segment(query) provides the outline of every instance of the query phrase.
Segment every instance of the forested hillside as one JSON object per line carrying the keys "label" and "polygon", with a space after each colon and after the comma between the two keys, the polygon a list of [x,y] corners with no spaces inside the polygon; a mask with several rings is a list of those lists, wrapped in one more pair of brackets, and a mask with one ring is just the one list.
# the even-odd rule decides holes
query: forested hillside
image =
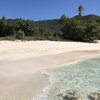
{"label": "forested hillside", "polygon": [[35,21],[34,24],[35,25],[42,28],[46,28],[54,32],[59,32],[60,31],[59,28],[60,28],[59,19],[55,19],[51,20],[45,20],[39,21]]}

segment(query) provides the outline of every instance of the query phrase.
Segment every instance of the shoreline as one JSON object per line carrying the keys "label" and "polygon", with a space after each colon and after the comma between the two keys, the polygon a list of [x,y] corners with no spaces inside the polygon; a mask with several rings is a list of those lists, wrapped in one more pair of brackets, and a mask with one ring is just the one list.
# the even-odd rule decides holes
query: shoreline
{"label": "shoreline", "polygon": [[[34,99],[33,100],[35,100],[36,99],[37,100],[36,98],[40,96],[45,92],[46,92],[46,90],[48,90],[48,86],[50,85],[50,77],[49,74],[46,72],[46,70],[59,69],[59,68],[62,68],[66,66],[73,65],[73,64],[76,64],[83,61],[82,61],[89,60],[89,59],[94,59],[100,57],[100,52],[98,54],[94,54],[99,51],[92,51],[93,54],[90,54],[87,56],[87,55],[81,55],[81,57],[78,58],[72,59],[72,61],[69,61],[60,65],[58,65],[54,67],[49,69],[47,68],[47,69],[44,69],[44,71],[41,71],[41,74],[46,76],[45,77],[47,77],[48,78],[48,84],[45,85],[45,87],[42,89],[41,94],[37,95],[37,96],[34,96]],[[81,51],[81,52],[87,52],[87,51]],[[72,52],[75,52],[75,51],[72,51]],[[77,51],[77,52],[80,52],[80,51]],[[54,56],[57,56],[57,55],[54,55]],[[88,52],[89,52],[89,51]],[[67,52],[68,53],[68,52]],[[63,54],[63,53],[62,53]]]}
{"label": "shoreline", "polygon": [[[58,69],[60,66],[60,68],[64,66],[69,65],[75,64],[79,62],[91,59],[94,59],[100,57],[100,53],[98,54],[91,54],[87,56],[88,55],[85,55],[79,58],[73,59],[73,60],[63,64],[57,66]],[[82,52],[87,52],[85,51],[81,51]],[[96,50],[92,51],[95,52],[95,51]],[[73,50],[73,52],[74,52],[74,51]],[[79,52],[80,52],[80,51],[79,51]]]}
{"label": "shoreline", "polygon": [[[4,97],[7,97],[14,99],[11,97],[15,96],[16,99],[15,100],[19,99],[22,100],[31,100],[29,99],[34,97],[32,96],[38,96],[42,91],[49,83],[49,76],[46,76],[41,73],[47,69],[52,69],[62,67],[71,63],[77,62],[83,59],[84,61],[87,57],[87,59],[97,57],[97,55],[100,55],[100,43],[95,44],[83,43],[77,42],[79,43],[69,42],[60,42],[42,41],[22,42],[14,42],[2,41],[4,42],[0,42],[0,47],[1,45],[0,52],[0,79],[1,83],[0,88],[0,92],[1,96],[3,96],[2,100],[3,100],[7,99]],[[9,53],[10,50],[10,55]],[[93,51],[92,49],[93,47]],[[27,99],[26,97],[27,95]]]}
{"label": "shoreline", "polygon": [[[42,100],[39,98],[44,98],[42,97],[48,93],[48,91],[47,93],[49,85],[51,84],[50,77],[50,76],[47,72],[47,70],[57,69],[62,68],[66,66],[68,66],[79,63],[80,62],[91,59],[94,59],[99,57],[100,59],[100,51],[99,54],[92,54],[91,56],[91,54],[87,56],[85,55],[81,57],[68,62],[57,66],[53,68],[43,70],[45,71],[40,73],[42,73],[42,75],[46,75],[44,76],[48,78],[48,83],[50,84],[46,84],[46,86],[42,89],[41,94],[37,95],[38,96],[33,96],[33,100],[39,100],[37,99]],[[83,52],[87,52],[85,51],[80,51]],[[96,51],[91,51],[94,52],[98,52]],[[75,52],[75,51],[74,50],[74,52]],[[78,51],[77,50],[77,52],[78,52]]]}

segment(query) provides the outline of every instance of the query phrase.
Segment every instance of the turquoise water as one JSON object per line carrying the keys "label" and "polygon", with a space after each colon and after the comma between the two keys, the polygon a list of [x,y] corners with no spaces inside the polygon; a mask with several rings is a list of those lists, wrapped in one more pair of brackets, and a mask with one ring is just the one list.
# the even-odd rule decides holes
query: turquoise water
{"label": "turquoise water", "polygon": [[58,94],[62,93],[67,90],[77,91],[80,96],[81,99],[79,100],[87,100],[87,95],[92,92],[94,92],[100,90],[100,58],[94,58],[96,59],[91,59],[79,62],[79,63],[69,65],[65,66],[62,68],[52,70],[48,70],[47,73],[50,77],[50,84],[44,91],[42,95],[37,98],[37,100],[64,100],[61,98],[59,98]]}

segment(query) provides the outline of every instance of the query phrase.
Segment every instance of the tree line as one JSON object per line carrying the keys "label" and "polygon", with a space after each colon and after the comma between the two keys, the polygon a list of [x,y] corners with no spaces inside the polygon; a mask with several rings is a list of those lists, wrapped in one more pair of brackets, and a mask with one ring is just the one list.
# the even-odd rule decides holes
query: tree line
{"label": "tree line", "polygon": [[3,16],[0,20],[0,35],[1,39],[18,39],[33,40],[57,40],[58,38],[56,34],[56,33],[50,31],[49,29],[43,28],[38,27],[34,25],[33,21],[29,20],[25,20],[21,18],[18,19],[14,21],[12,20],[7,19]]}

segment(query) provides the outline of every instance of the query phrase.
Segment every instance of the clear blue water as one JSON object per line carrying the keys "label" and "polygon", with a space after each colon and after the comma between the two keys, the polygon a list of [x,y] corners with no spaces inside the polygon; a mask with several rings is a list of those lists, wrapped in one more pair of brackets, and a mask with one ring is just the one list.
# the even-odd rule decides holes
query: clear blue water
{"label": "clear blue water", "polygon": [[87,100],[87,96],[89,93],[94,92],[100,90],[100,58],[94,58],[96,59],[91,59],[79,62],[79,63],[69,65],[65,66],[62,68],[52,70],[48,70],[47,73],[49,76],[50,74],[50,85],[48,87],[41,96],[38,97],[37,100],[63,100],[63,99],[58,97],[58,94],[62,93],[67,90],[77,91],[80,96],[81,100]]}

